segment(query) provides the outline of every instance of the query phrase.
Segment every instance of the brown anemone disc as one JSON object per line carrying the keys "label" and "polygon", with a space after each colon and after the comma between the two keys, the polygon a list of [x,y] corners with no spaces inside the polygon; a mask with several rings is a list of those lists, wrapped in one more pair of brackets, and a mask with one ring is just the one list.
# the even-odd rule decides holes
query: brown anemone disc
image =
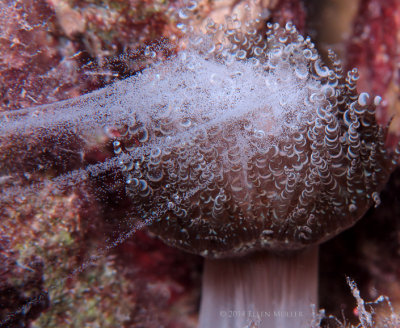
{"label": "brown anemone disc", "polygon": [[[125,153],[128,159],[123,161],[123,168],[134,211],[140,218],[151,221],[150,230],[170,245],[207,257],[232,257],[258,250],[286,251],[299,249],[327,240],[357,222],[372,204],[380,202],[378,194],[386,182],[393,167],[393,162],[384,145],[386,130],[376,123],[375,110],[380,101],[379,97],[371,98],[365,93],[359,95],[356,91],[357,70],[343,73],[340,63],[333,53],[329,54],[330,62],[324,65],[309,38],[304,39],[289,23],[285,28],[268,24],[266,35],[260,35],[249,23],[246,30],[239,26],[225,31],[222,40],[217,27],[209,22],[207,33],[199,37],[189,36],[188,48],[205,60],[193,68],[186,55],[172,59],[180,63],[175,66],[166,60],[148,73],[162,72],[153,82],[155,88],[171,75],[200,74],[203,65],[213,61],[230,69],[233,61],[255,66],[253,70],[265,75],[265,98],[273,88],[271,84],[297,84],[295,89],[303,92],[295,104],[287,105],[292,99],[290,94],[273,94],[270,101],[279,101],[280,116],[274,115],[267,102],[259,106],[249,99],[248,107],[257,109],[230,116],[224,120],[202,116],[202,110],[196,116],[196,109],[203,96],[205,104],[211,91],[202,85],[192,85],[181,107],[189,107],[187,116],[174,114],[174,108],[148,122],[137,119],[114,144],[116,154]],[[234,77],[210,74],[210,84],[216,79],[222,80],[215,87],[230,85]],[[227,105],[217,116],[234,110]],[[181,81],[175,88],[178,93],[185,83]],[[184,132],[185,138],[176,137]]]}

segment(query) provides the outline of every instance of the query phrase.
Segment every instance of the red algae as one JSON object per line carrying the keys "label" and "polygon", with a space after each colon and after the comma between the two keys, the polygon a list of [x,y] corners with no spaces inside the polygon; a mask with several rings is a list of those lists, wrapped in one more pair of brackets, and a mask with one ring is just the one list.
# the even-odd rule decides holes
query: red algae
{"label": "red algae", "polygon": [[393,115],[398,115],[396,116],[390,131],[400,137],[400,123],[398,117],[400,114],[400,104],[398,98],[400,87],[400,77],[398,64],[400,57],[400,50],[399,46],[400,42],[399,32],[400,28],[400,2],[396,0],[381,1],[377,0],[361,0],[359,6],[358,12],[354,24],[354,29],[347,46],[348,55],[347,68],[357,67],[360,72],[360,78],[358,87],[360,91],[370,92],[381,96],[384,100],[377,114],[378,121],[386,124]]}

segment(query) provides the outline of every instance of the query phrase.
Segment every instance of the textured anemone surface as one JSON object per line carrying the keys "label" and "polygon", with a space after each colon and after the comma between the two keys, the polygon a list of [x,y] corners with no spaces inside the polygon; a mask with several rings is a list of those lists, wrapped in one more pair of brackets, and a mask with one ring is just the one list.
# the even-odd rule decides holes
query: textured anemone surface
{"label": "textured anemone surface", "polygon": [[[191,50],[180,51],[177,56],[144,71],[137,79],[131,96],[139,105],[119,140],[113,143],[116,155],[125,154],[121,163],[126,179],[128,193],[139,216],[151,222],[150,229],[168,243],[188,251],[211,257],[237,256],[251,251],[265,249],[282,251],[297,249],[326,240],[355,223],[374,202],[379,203],[378,194],[392,169],[393,164],[384,147],[385,130],[375,122],[375,110],[380,101],[380,97],[371,98],[367,93],[356,94],[357,70],[345,74],[334,54],[330,53],[328,66],[324,65],[309,38],[304,39],[290,23],[284,28],[269,24],[265,37],[256,31],[257,20],[247,23],[245,29],[232,17],[223,28],[211,21],[207,25],[207,33],[200,35],[187,34]],[[143,95],[152,95],[147,100]]]}

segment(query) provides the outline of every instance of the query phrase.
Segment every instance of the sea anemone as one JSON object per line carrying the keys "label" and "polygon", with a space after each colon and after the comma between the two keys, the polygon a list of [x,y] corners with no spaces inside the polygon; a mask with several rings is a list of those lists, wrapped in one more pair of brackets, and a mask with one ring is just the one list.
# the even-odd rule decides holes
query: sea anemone
{"label": "sea anemone", "polygon": [[357,69],[344,73],[334,53],[329,51],[329,62],[324,64],[309,38],[303,38],[292,24],[282,27],[268,23],[265,36],[257,31],[258,19],[242,25],[235,17],[228,17],[224,26],[208,21],[205,34],[195,33],[182,22],[180,27],[187,33],[186,48],[173,57],[146,70],[134,79],[135,88],[129,96],[135,106],[135,115],[114,144],[115,154],[124,154],[121,164],[126,180],[126,187],[136,214],[150,223],[150,230],[167,243],[206,258],[200,319],[200,327],[238,327],[257,323],[258,327],[306,327],[312,320],[311,304],[317,304],[317,245],[345,230],[359,220],[371,205],[380,203],[379,194],[394,166],[395,161],[385,148],[386,128],[377,125],[374,112],[382,99],[356,92]]}

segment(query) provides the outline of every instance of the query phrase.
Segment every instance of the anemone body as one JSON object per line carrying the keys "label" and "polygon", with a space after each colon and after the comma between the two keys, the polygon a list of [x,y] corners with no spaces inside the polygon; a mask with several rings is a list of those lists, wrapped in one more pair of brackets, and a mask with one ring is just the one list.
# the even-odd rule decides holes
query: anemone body
{"label": "anemone body", "polygon": [[128,193],[132,198],[135,209],[142,217],[152,219],[151,230],[169,244],[193,253],[212,258],[233,257],[259,250],[283,251],[300,249],[326,240],[353,225],[374,202],[379,202],[378,194],[387,180],[393,165],[384,145],[385,131],[375,121],[375,109],[381,98],[356,93],[357,70],[345,74],[334,54],[329,52],[329,64],[324,64],[309,38],[304,39],[290,23],[285,28],[269,24],[264,37],[255,30],[256,21],[248,23],[247,30],[243,30],[236,21],[231,21],[232,28],[225,27],[224,35],[214,23],[210,22],[204,35],[189,35],[188,46],[175,57],[145,71],[141,76],[138,94],[151,94],[151,102],[142,101],[143,111],[137,110],[134,122],[127,127],[115,149],[116,153],[125,152],[129,157],[123,163]]}

